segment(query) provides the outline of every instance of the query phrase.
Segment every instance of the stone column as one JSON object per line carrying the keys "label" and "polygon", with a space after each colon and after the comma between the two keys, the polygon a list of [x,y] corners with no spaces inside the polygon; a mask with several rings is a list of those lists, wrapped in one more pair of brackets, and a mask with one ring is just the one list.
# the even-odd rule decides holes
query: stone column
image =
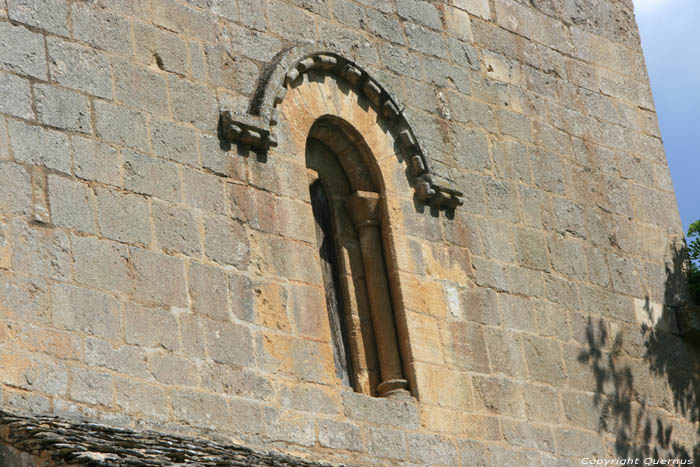
{"label": "stone column", "polygon": [[380,368],[381,382],[376,389],[381,397],[399,397],[408,396],[408,384],[403,376],[390,295],[390,290],[384,263],[380,229],[380,198],[378,193],[357,191],[346,200],[345,206],[358,233],[363,261],[366,287],[368,294]]}

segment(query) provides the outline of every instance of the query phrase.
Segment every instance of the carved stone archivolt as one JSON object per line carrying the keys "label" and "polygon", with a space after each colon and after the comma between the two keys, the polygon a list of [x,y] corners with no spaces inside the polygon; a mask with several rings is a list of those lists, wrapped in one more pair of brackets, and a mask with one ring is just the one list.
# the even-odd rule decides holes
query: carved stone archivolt
{"label": "carved stone archivolt", "polygon": [[277,54],[264,71],[246,114],[242,115],[226,110],[221,113],[221,135],[227,142],[244,145],[263,152],[277,145],[276,127],[279,120],[278,105],[283,102],[289,88],[306,73],[312,71],[326,73],[351,85],[355,92],[365,97],[389,125],[397,140],[403,157],[409,166],[411,181],[416,197],[427,204],[437,207],[455,208],[463,204],[461,199],[462,193],[449,187],[436,183],[430,171],[425,153],[403,110],[389,91],[357,64],[326,48],[310,44],[286,49]]}

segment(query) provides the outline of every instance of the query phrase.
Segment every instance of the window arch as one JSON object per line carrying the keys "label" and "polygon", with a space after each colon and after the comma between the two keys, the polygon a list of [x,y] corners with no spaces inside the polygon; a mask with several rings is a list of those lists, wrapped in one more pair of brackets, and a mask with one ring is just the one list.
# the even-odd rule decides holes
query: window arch
{"label": "window arch", "polygon": [[[415,205],[418,213],[427,205],[433,210],[454,209],[462,204],[461,193],[438,182],[430,172],[420,141],[395,98],[363,69],[338,53],[312,43],[280,51],[266,67],[246,113],[221,112],[220,131],[223,145],[235,144],[268,154],[258,160],[277,157],[298,160],[307,167],[310,187],[318,181],[327,199],[330,223],[325,229],[337,250],[336,280],[330,273],[325,282],[336,288],[326,298],[336,297],[337,309],[343,312],[346,331],[338,330],[336,341],[351,358],[346,360],[345,369],[338,365],[340,378],[357,391],[368,394],[400,397],[409,393],[420,398],[417,368],[436,359],[434,310],[427,310],[418,267],[408,255],[396,254],[408,250],[410,241],[404,229],[404,207]],[[336,361],[343,362],[342,352],[338,351]]]}
{"label": "window arch", "polygon": [[316,121],[310,130],[305,151],[310,184],[311,201],[317,226],[320,255],[323,267],[325,292],[334,350],[334,359],[338,377],[359,392],[380,396],[393,397],[407,394],[408,384],[402,368],[381,230],[383,221],[381,197],[376,179],[368,163],[372,160],[348,123],[331,116],[324,116]]}

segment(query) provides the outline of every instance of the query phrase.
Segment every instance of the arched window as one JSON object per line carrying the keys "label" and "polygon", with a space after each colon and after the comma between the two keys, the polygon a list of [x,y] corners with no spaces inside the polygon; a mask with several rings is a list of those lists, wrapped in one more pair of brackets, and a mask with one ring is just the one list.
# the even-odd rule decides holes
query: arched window
{"label": "arched window", "polygon": [[378,189],[367,163],[368,154],[360,144],[352,139],[352,130],[347,123],[331,117],[323,117],[313,125],[306,145],[306,160],[310,175],[310,195],[316,226],[319,253],[321,260],[337,377],[359,392],[381,396],[407,395],[408,384],[403,374],[381,233],[382,223],[382,205]]}
{"label": "arched window", "polygon": [[340,382],[363,394],[388,397],[400,397],[410,394],[420,397],[418,368],[422,371],[420,380],[425,381],[426,366],[434,363],[436,321],[426,309],[426,303],[420,292],[421,275],[411,257],[396,253],[408,245],[403,208],[413,203],[422,212],[428,205],[431,213],[442,209],[453,210],[462,204],[461,193],[445,185],[430,170],[420,142],[400,105],[388,90],[356,64],[335,52],[317,49],[318,44],[306,44],[282,50],[265,69],[245,115],[231,111],[221,112],[220,131],[225,144],[243,145],[276,157],[291,159],[306,166],[313,218],[317,231],[318,258],[321,263],[336,374]]}

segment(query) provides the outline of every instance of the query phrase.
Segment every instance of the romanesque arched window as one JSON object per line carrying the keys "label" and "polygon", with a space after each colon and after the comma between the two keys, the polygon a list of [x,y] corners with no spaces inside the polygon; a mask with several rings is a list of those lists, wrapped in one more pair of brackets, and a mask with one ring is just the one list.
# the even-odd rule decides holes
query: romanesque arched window
{"label": "romanesque arched window", "polygon": [[[321,265],[335,371],[338,383],[364,394],[388,397],[419,396],[415,365],[424,364],[413,356],[415,347],[424,356],[426,348],[436,346],[421,335],[412,343],[409,328],[416,329],[427,310],[414,286],[421,283],[414,266],[397,253],[397,243],[407,246],[400,206],[416,204],[437,209],[452,209],[461,204],[460,193],[437,184],[429,172],[421,146],[399,105],[382,86],[354,63],[333,52],[316,52],[311,45],[282,51],[267,68],[246,115],[222,112],[221,129],[224,140],[269,153],[267,157],[281,157],[304,163],[308,174],[309,200],[317,235],[316,252]],[[409,313],[416,317],[411,322],[407,318]]]}
{"label": "romanesque arched window", "polygon": [[318,119],[311,129],[306,145],[306,163],[310,173],[310,197],[315,220],[334,355],[337,376],[346,384],[361,392],[384,396],[407,390],[407,382],[403,374],[381,233],[383,217],[381,199],[377,184],[367,165],[368,154],[363,154],[363,148],[349,137],[354,132],[347,122],[327,116]]}

